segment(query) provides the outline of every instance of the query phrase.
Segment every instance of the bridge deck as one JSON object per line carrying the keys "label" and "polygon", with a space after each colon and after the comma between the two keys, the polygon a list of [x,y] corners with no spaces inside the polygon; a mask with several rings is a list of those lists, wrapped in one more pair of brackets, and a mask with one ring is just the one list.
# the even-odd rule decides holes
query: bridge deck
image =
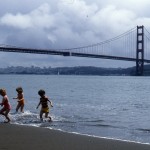
{"label": "bridge deck", "polygon": [[[91,54],[83,53],[71,52],[68,50],[69,51],[65,50],[54,50],[38,49],[32,49],[26,48],[10,47],[0,47],[0,51],[3,52],[9,52],[24,53],[42,54],[53,55],[71,56],[80,57],[98,58],[105,59],[119,60],[128,61],[134,61],[135,63],[136,59],[137,58],[129,58],[125,57],[111,56],[103,55]],[[143,61],[147,63],[150,63],[150,60],[144,59]]]}

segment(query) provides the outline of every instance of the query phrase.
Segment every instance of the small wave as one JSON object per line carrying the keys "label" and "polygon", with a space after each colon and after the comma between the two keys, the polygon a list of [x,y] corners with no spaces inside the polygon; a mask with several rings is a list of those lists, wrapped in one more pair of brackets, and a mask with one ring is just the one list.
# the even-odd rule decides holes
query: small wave
{"label": "small wave", "polygon": [[115,128],[118,128],[116,127],[111,125],[105,124],[86,124],[87,126],[100,127]]}
{"label": "small wave", "polygon": [[138,128],[137,130],[145,132],[150,132],[150,129],[145,129],[147,128],[143,129],[145,128]]}
{"label": "small wave", "polygon": [[31,111],[26,111],[23,113],[18,112],[20,113],[10,113],[11,121],[14,123],[24,124],[28,124],[35,123],[38,119],[38,114],[30,112]]}
{"label": "small wave", "polygon": [[40,125],[40,127],[50,127],[51,122],[46,121],[48,122],[42,122]]}
{"label": "small wave", "polygon": [[104,120],[88,120],[83,122],[94,122],[92,123],[104,122]]}
{"label": "small wave", "polygon": [[0,116],[0,123],[3,123],[5,119],[5,117],[1,115]]}
{"label": "small wave", "polygon": [[77,123],[75,121],[63,120],[61,120],[59,121],[56,122],[66,123],[68,124]]}

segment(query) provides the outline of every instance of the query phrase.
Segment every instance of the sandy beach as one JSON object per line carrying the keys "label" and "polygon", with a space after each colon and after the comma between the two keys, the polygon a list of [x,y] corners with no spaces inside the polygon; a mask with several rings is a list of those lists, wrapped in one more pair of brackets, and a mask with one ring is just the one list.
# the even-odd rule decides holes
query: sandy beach
{"label": "sandy beach", "polygon": [[146,144],[142,144],[131,142],[122,141],[109,139],[92,137],[88,136],[81,135],[68,133],[49,129],[45,128],[34,127],[8,124],[1,123],[0,126],[0,150],[49,150],[47,149],[56,150],[130,150],[150,150],[150,145]]}

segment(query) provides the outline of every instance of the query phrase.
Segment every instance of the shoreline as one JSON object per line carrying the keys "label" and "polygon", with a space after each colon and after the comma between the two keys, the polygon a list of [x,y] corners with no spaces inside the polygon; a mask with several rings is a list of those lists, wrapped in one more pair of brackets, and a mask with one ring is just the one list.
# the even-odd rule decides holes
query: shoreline
{"label": "shoreline", "polygon": [[52,149],[53,150],[65,150],[69,149],[74,150],[97,150],[101,149],[106,150],[125,150],[129,149],[136,150],[149,150],[150,148],[150,144],[146,144],[129,141],[124,141],[117,139],[112,139],[100,137],[96,137],[78,134],[74,133],[70,133],[62,131],[46,128],[29,126],[12,124],[7,124],[1,123],[0,126],[0,135],[1,133],[0,140],[0,149],[8,149],[25,150],[29,149],[42,150]]}
{"label": "shoreline", "polygon": [[56,129],[49,127],[43,126],[39,126],[27,124],[21,124],[9,123],[12,125],[23,126],[27,127],[40,128],[44,128],[50,130],[52,130],[58,132],[63,132],[65,135],[65,133],[68,134],[73,134],[81,136],[85,136],[93,138],[101,138],[99,139],[103,138],[101,139],[112,140],[126,142],[128,142],[137,144],[141,144],[150,145],[150,143],[146,143],[145,141],[145,143],[143,142],[131,140],[118,138],[113,137],[109,137],[94,135],[87,134],[76,132],[71,132],[60,129]]}

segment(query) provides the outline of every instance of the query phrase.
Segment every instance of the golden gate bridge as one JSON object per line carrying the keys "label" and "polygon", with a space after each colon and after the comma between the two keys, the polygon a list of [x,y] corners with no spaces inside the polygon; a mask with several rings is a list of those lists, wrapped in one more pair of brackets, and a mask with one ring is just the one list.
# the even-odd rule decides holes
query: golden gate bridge
{"label": "golden gate bridge", "polygon": [[6,52],[27,53],[40,54],[55,55],[67,56],[82,57],[96,58],[105,59],[119,60],[128,61],[132,61],[136,62],[136,75],[140,76],[143,75],[144,69],[144,63],[150,63],[150,50],[149,52],[150,46],[150,32],[143,26],[138,26],[134,28],[133,28],[122,34],[111,39],[98,43],[81,47],[62,49],[41,49],[27,48],[12,46],[0,44],[0,51],[2,52]]}

